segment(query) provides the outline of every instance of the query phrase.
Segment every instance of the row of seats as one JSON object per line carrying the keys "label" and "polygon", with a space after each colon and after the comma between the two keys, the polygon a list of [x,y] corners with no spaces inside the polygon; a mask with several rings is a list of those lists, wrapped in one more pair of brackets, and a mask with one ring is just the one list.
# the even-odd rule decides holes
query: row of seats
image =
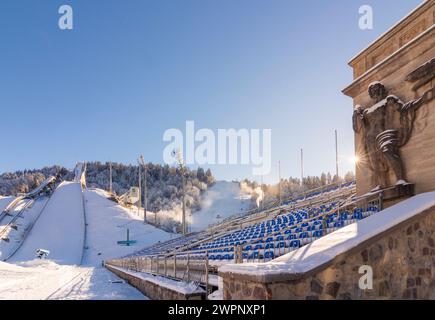
{"label": "row of seats", "polygon": [[[355,181],[351,181],[337,185],[330,186],[325,188],[321,190],[313,191],[305,195],[302,195],[296,198],[285,200],[282,203],[284,206],[296,204],[305,201],[313,200],[323,195],[340,192],[341,191],[346,191],[355,187],[356,184]],[[274,207],[269,205],[269,206],[263,208],[259,208],[256,210],[250,212],[251,215],[254,215],[268,209],[270,209]],[[221,223],[225,223],[230,221],[235,218],[232,216],[223,220]],[[240,214],[236,216],[240,218]]]}
{"label": "row of seats", "polygon": [[[265,250],[266,244],[263,249],[255,248],[252,244],[259,245],[269,243],[267,250],[272,246],[279,247],[295,248],[304,244],[308,239],[322,236],[325,225],[322,220],[325,215],[335,208],[336,203],[332,202],[320,206],[300,209],[296,210],[286,211],[273,219],[269,219],[234,232],[228,234],[213,241],[208,242],[194,248],[198,255],[208,252],[211,260],[229,260],[234,259],[234,247],[240,245],[244,246],[243,257],[249,257],[257,255],[271,255],[266,253],[260,252],[255,253],[250,251],[261,250]],[[136,252],[130,256],[149,256],[169,253],[183,247],[190,248],[200,241],[202,241],[210,236],[209,232],[205,231],[183,237],[177,238],[151,246]],[[346,188],[350,188],[354,187],[354,181],[340,186],[335,186],[325,190],[313,192],[306,196],[293,199],[283,203],[288,205],[294,203],[317,197],[323,194],[336,192]],[[344,225],[348,220],[345,214],[341,214],[338,219],[334,214],[328,217],[326,225],[327,228],[338,228]],[[362,219],[362,213],[354,213],[348,213],[355,219]],[[251,249],[245,248],[251,244]],[[279,245],[280,240],[285,242]],[[308,220],[314,220],[308,224]],[[316,216],[320,219],[315,220]]]}
{"label": "row of seats", "polygon": [[[305,229],[309,226],[306,220],[315,218],[329,212],[334,208],[336,204],[334,201],[329,204],[307,209],[300,209],[287,212],[281,214],[275,218],[252,225],[236,231],[220,238],[197,247],[196,250],[206,250],[223,247],[242,245],[250,241],[270,236],[279,235],[284,229],[287,233],[291,232],[293,226],[299,225],[300,229],[296,229],[295,232],[306,231],[311,231]],[[333,217],[330,217],[328,223],[333,221]]]}
{"label": "row of seats", "polygon": [[[296,249],[321,237],[325,234],[325,227],[328,233],[332,232],[338,229],[362,219],[378,211],[377,206],[372,206],[364,210],[357,208],[353,212],[345,211],[339,214],[334,212],[325,219],[325,216],[320,216],[304,223],[297,227],[289,228],[272,236],[252,241],[247,240],[241,241],[243,255],[243,259],[258,259],[255,257],[268,259],[276,255],[276,249],[290,249],[286,252]],[[196,248],[198,253],[201,254],[208,252],[210,260],[230,260],[234,259],[234,250],[237,245],[235,243],[222,247],[213,248],[213,245],[206,244]]]}

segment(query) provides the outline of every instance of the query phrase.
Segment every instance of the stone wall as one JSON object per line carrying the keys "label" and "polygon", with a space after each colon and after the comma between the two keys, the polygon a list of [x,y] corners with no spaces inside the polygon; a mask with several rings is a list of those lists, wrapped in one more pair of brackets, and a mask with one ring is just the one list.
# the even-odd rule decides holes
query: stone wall
{"label": "stone wall", "polygon": [[[316,269],[305,274],[291,275],[284,275],[277,279],[269,281],[251,276],[244,276],[240,274],[220,274],[223,278],[224,283],[223,290],[224,299],[245,299],[249,300],[286,299],[435,299],[435,207],[431,208],[359,245],[348,252],[336,258],[327,265]],[[361,265],[368,265],[372,267],[373,273],[373,289],[362,290],[359,286],[359,281],[362,275],[358,272]]]}
{"label": "stone wall", "polygon": [[118,269],[106,264],[106,268],[121,278],[125,280],[140,291],[146,296],[153,300],[200,300],[205,299],[205,294],[199,293],[191,294],[187,295],[170,289],[156,284],[155,283],[138,278],[128,273],[122,271]]}

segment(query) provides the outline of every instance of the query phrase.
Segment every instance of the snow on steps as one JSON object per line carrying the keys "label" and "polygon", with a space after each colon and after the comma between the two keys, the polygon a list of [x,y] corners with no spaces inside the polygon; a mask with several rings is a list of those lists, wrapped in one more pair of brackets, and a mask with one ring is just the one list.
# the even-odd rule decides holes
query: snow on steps
{"label": "snow on steps", "polygon": [[339,255],[346,252],[373,237],[419,214],[435,205],[435,192],[429,192],[412,197],[367,218],[342,228],[315,241],[310,244],[299,249],[291,252],[267,263],[257,263],[233,264],[225,265],[219,268],[219,274],[222,276],[226,273],[237,275],[253,276],[259,279],[273,278],[275,276],[303,274],[326,264]]}

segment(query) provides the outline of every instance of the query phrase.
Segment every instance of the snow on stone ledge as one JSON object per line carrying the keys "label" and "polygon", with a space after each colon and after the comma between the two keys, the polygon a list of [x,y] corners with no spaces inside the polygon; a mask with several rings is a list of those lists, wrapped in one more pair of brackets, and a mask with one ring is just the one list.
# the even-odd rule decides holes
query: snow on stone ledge
{"label": "snow on stone ledge", "polygon": [[208,299],[211,300],[224,300],[223,297],[223,290],[217,290],[215,291],[210,294],[209,293]]}
{"label": "snow on stone ledge", "polygon": [[167,278],[161,276],[157,276],[147,273],[142,272],[138,272],[110,265],[110,268],[112,268],[135,277],[155,284],[161,287],[164,287],[173,291],[175,291],[185,295],[205,292],[203,289],[192,282],[188,282],[178,281]]}
{"label": "snow on stone ledge", "polygon": [[327,263],[339,255],[355,247],[363,242],[428,209],[435,206],[435,192],[428,192],[412,197],[369,217],[342,228],[298,249],[267,263],[252,263],[225,265],[219,268],[219,273],[234,273],[240,275],[254,276],[258,279],[264,279],[267,277],[281,276],[285,274],[303,274]]}

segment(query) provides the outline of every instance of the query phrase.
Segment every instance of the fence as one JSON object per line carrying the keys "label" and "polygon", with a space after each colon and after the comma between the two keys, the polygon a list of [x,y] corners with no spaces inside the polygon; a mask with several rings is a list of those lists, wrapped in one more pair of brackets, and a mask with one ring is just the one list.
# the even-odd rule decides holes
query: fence
{"label": "fence", "polygon": [[210,269],[209,261],[207,252],[201,252],[199,253],[187,253],[167,255],[140,256],[121,259],[115,259],[106,261],[106,264],[138,272],[144,272],[155,275],[161,276],[179,281],[191,282],[204,287],[208,296],[211,288],[209,283]]}

